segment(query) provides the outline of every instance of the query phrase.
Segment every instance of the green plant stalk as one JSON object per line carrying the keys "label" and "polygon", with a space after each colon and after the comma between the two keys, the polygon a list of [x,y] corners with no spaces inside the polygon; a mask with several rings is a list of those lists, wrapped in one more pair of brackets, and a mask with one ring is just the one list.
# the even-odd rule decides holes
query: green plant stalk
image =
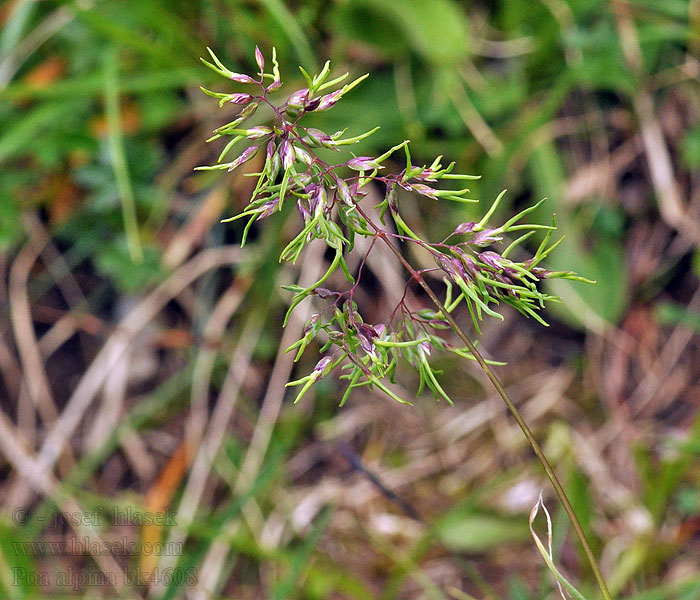
{"label": "green plant stalk", "polygon": [[108,139],[111,159],[120,201],[129,254],[133,262],[143,262],[143,254],[139,233],[135,198],[127,164],[120,119],[118,77],[118,60],[117,51],[113,49],[107,52],[105,56],[105,72],[104,89],[105,109],[109,132]]}
{"label": "green plant stalk", "polygon": [[374,227],[377,234],[385,243],[409,273],[413,279],[417,281],[460,339],[470,351],[501,397],[522,431],[542,466],[566,512],[573,526],[575,532],[582,546],[604,600],[613,600],[582,527],[559,479],[529,427],[506,391],[502,383],[472,342],[465,332],[433,291],[393,244],[387,238],[386,234],[374,225],[370,220],[366,219],[369,224]]}

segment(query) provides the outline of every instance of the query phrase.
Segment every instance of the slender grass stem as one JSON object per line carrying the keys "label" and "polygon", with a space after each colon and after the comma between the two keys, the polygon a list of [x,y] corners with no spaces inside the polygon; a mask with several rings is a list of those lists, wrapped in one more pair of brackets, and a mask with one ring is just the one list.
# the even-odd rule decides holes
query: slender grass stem
{"label": "slender grass stem", "polygon": [[409,273],[413,279],[417,281],[460,339],[470,351],[501,397],[522,431],[542,466],[566,512],[572,523],[575,533],[581,544],[604,600],[613,600],[582,527],[559,479],[529,427],[506,391],[500,380],[477,349],[469,337],[422,277],[410,264],[396,247],[389,240],[386,233],[378,227],[369,219],[363,215],[379,236],[402,264]]}
{"label": "slender grass stem", "polygon": [[105,72],[104,87],[105,109],[109,133],[108,138],[110,154],[122,210],[122,214],[126,235],[128,250],[132,261],[140,263],[143,259],[143,253],[140,240],[136,207],[136,202],[127,163],[123,140],[123,136],[119,106],[118,65],[118,58],[116,49],[112,49],[105,53]]}

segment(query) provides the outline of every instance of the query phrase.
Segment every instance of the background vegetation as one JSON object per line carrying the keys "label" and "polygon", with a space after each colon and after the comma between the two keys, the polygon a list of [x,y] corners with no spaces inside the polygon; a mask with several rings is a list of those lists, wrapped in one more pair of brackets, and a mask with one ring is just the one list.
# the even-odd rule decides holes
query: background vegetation
{"label": "background vegetation", "polygon": [[[443,154],[463,171],[484,176],[472,188],[485,205],[508,187],[502,216],[547,195],[541,219],[554,212],[567,238],[551,263],[597,280],[595,287],[558,282],[565,304],[550,313],[548,330],[505,309],[505,321],[486,325],[479,344],[490,358],[509,361],[499,370],[562,477],[615,596],[638,600],[700,597],[700,386],[699,381],[700,275],[700,3],[696,0],[511,0],[500,2],[437,0],[352,0],[289,2],[278,0],[94,0],[54,1],[11,0],[0,6],[0,457],[4,517],[0,524],[0,594],[3,598],[100,597],[113,591],[125,598],[547,598],[557,593],[528,532],[527,517],[542,489],[553,516],[555,561],[589,598],[596,597],[594,581],[525,441],[479,371],[445,359],[443,380],[455,407],[420,398],[409,408],[370,393],[358,393],[338,410],[339,388],[330,379],[293,407],[283,386],[297,371],[283,350],[298,337],[303,318],[280,329],[289,295],[280,284],[314,281],[325,259],[313,251],[294,269],[276,260],[293,222],[279,218],[240,252],[240,227],[218,223],[244,206],[251,190],[248,178],[192,171],[215,160],[219,149],[203,141],[237,109],[220,109],[197,88],[222,86],[199,61],[209,45],[229,67],[253,72],[253,49],[277,47],[288,91],[303,86],[296,64],[312,69],[331,58],[335,72],[372,75],[317,122],[327,132],[348,127],[352,135],[380,125],[364,147],[379,152],[409,137],[417,161]],[[16,544],[75,539],[180,542],[177,552],[54,553]],[[434,238],[478,214],[478,208],[404,201],[405,219]],[[389,258],[375,253],[364,301],[381,315],[404,280]],[[177,526],[113,522],[114,510],[172,510]],[[55,573],[135,575],[127,585],[58,584]],[[67,517],[93,511],[106,515],[96,529]],[[27,574],[50,574],[49,582],[15,576],[19,567]],[[307,373],[318,358],[310,351],[298,370]]]}

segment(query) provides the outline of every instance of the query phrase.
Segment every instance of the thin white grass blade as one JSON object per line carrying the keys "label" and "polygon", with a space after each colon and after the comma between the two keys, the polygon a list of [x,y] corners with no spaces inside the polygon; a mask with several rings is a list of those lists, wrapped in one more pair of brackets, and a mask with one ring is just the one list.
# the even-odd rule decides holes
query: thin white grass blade
{"label": "thin white grass blade", "polygon": [[[559,571],[554,564],[552,546],[552,527],[550,515],[543,501],[541,493],[538,501],[533,508],[530,514],[529,521],[530,532],[540,553],[548,568],[555,578],[561,597],[565,600],[572,598],[575,600],[587,600]],[[547,549],[533,528],[533,523],[541,506],[547,519]],[[564,592],[565,588],[568,595]]]}

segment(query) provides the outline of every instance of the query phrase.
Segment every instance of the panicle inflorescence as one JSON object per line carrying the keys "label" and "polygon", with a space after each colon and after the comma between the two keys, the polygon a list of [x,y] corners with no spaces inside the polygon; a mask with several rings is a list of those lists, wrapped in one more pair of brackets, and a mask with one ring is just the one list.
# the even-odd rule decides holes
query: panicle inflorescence
{"label": "panicle inflorescence", "polygon": [[[500,194],[480,221],[460,223],[441,243],[423,240],[403,221],[399,209],[400,193],[414,193],[430,199],[472,203],[468,188],[456,189],[450,183],[478,178],[453,172],[455,163],[443,166],[438,156],[430,166],[413,165],[407,139],[379,156],[350,156],[334,164],[320,158],[319,150],[339,151],[368,137],[378,128],[347,138],[345,130],[330,134],[302,123],[305,114],[329,110],[368,75],[345,84],[348,74],[331,79],[329,61],[314,78],[300,67],[306,86],[289,94],[284,102],[271,98],[283,86],[274,48],[271,73],[266,72],[264,56],[256,46],[255,59],[260,72],[253,76],[229,71],[209,49],[213,62],[202,61],[221,76],[247,87],[245,92],[224,93],[202,90],[223,103],[237,104],[242,108],[234,120],[216,129],[209,141],[230,137],[214,166],[197,167],[201,170],[233,170],[263,153],[260,172],[247,174],[258,179],[247,208],[224,222],[247,218],[242,241],[243,246],[253,223],[283,210],[285,203],[294,203],[302,221],[299,232],[282,251],[279,259],[295,263],[311,240],[322,240],[334,254],[326,273],[310,287],[286,286],[294,295],[284,322],[299,303],[310,296],[316,298],[321,309],[307,321],[302,337],[287,350],[296,350],[296,361],[313,340],[320,339],[322,356],[310,374],[287,385],[301,387],[296,402],[312,385],[338,367],[343,371],[341,378],[349,381],[341,405],[353,389],[363,386],[375,387],[400,402],[407,402],[389,388],[400,360],[414,367],[420,378],[418,394],[427,386],[435,396],[450,401],[429,361],[435,348],[473,360],[469,349],[451,345],[441,332],[451,328],[440,312],[430,309],[411,311],[403,298],[382,324],[365,323],[354,299],[367,256],[379,238],[417,245],[432,255],[436,267],[414,272],[414,278],[434,273],[445,282],[444,305],[449,314],[464,302],[477,333],[484,314],[503,319],[492,307],[502,302],[547,325],[538,313],[547,302],[559,299],[538,290],[539,281],[550,278],[584,279],[570,272],[553,272],[538,266],[562,240],[550,243],[555,224],[545,225],[520,222],[540,206],[542,201],[495,227],[488,224],[505,193]],[[351,274],[345,259],[358,235],[372,240],[356,275]],[[377,219],[371,219],[360,204],[370,185],[384,190]],[[547,230],[535,254],[524,260],[510,258],[537,229]],[[400,149],[405,153],[405,167],[398,173],[382,173],[386,161]],[[268,125],[244,126],[262,105],[272,110],[274,117]],[[340,268],[349,283],[346,290],[329,290],[322,285]],[[246,146],[235,159],[225,160],[235,145]],[[514,235],[519,236],[501,250],[501,246]],[[393,226],[387,225],[387,214]]]}

